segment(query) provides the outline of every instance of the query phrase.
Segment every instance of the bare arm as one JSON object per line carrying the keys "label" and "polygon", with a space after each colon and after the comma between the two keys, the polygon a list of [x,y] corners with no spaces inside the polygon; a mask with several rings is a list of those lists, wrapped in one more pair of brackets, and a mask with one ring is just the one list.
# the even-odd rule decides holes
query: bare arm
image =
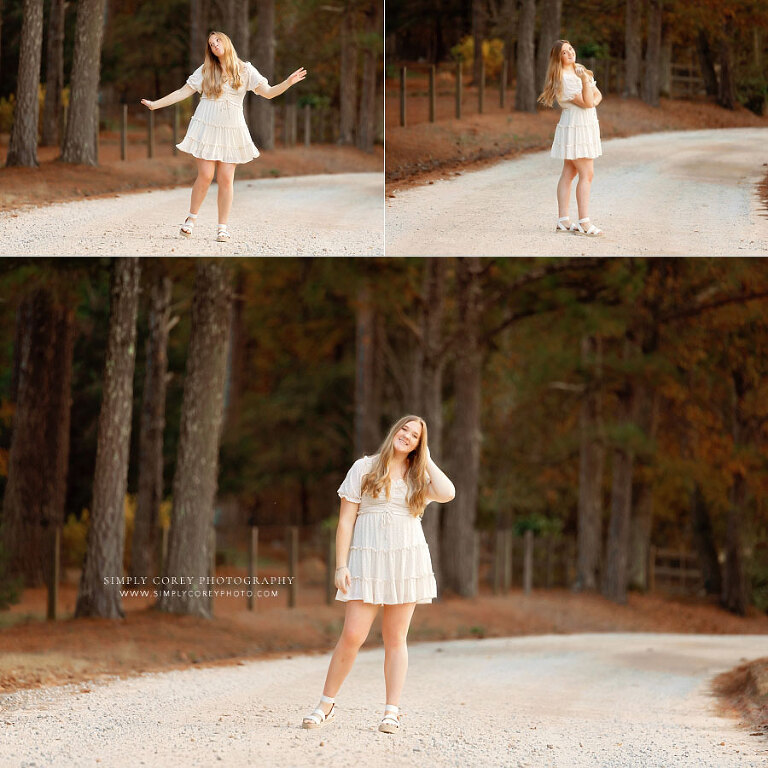
{"label": "bare arm", "polygon": [[336,563],[335,584],[345,595],[351,584],[350,574],[347,566],[348,556],[359,505],[342,497],[340,505],[339,520],[336,535]]}
{"label": "bare arm", "polygon": [[595,95],[594,102],[594,106],[596,107],[601,103],[602,99],[603,99],[602,94],[597,87],[598,86],[593,86],[593,90]]}
{"label": "bare arm", "polygon": [[427,462],[427,471],[430,477],[430,483],[427,489],[427,495],[429,499],[441,503],[446,503],[452,500],[455,496],[455,488],[453,484],[445,474],[435,463],[430,456]]}
{"label": "bare arm", "polygon": [[183,87],[160,99],[155,101],[145,99],[141,99],[141,103],[148,107],[150,110],[154,110],[166,107],[183,100],[187,98],[197,91],[186,83]]}
{"label": "bare arm", "polygon": [[584,108],[590,108],[596,106],[594,99],[594,91],[596,88],[592,84],[592,80],[582,65],[577,65],[575,70],[576,74],[582,81],[582,93],[573,97],[571,101],[578,106]]}
{"label": "bare arm", "polygon": [[263,87],[258,90],[258,94],[266,98],[271,99],[282,94],[292,86],[304,79],[307,73],[304,68],[300,68],[293,73],[284,81],[276,85]]}

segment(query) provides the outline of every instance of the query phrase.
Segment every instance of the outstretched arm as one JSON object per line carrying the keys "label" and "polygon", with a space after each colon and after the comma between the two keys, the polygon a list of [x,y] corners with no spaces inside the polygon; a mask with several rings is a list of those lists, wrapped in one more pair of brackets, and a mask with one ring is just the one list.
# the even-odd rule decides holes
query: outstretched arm
{"label": "outstretched arm", "polygon": [[453,484],[441,469],[435,463],[428,454],[427,467],[427,471],[430,477],[430,483],[427,490],[427,495],[429,499],[440,503],[446,503],[452,500],[455,496],[455,488]]}
{"label": "outstretched arm", "polygon": [[258,94],[266,98],[271,99],[282,94],[292,86],[304,79],[307,73],[303,67],[294,72],[285,80],[279,84],[265,87],[259,89]]}
{"label": "outstretched arm", "polygon": [[187,98],[197,91],[186,83],[183,87],[156,101],[142,99],[140,102],[151,110],[154,110],[166,107],[183,100]]}

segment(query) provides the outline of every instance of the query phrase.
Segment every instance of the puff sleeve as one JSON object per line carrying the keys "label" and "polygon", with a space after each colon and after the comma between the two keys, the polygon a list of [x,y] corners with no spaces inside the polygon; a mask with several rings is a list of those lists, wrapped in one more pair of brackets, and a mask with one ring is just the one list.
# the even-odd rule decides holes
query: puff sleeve
{"label": "puff sleeve", "polygon": [[186,84],[193,88],[193,89],[199,93],[202,93],[203,74],[202,71],[203,67],[201,66],[197,68],[187,80]]}
{"label": "puff sleeve", "polygon": [[355,462],[349,470],[344,480],[337,491],[340,498],[344,498],[353,503],[361,503],[361,490],[362,478],[369,471],[368,464],[368,457],[363,457]]}
{"label": "puff sleeve", "polygon": [[582,82],[580,78],[575,75],[568,74],[563,77],[561,85],[561,90],[558,99],[559,103],[564,103],[570,101],[576,96],[581,94],[582,90]]}
{"label": "puff sleeve", "polygon": [[270,87],[267,78],[262,75],[250,62],[245,62],[246,72],[246,89],[258,93],[261,88]]}

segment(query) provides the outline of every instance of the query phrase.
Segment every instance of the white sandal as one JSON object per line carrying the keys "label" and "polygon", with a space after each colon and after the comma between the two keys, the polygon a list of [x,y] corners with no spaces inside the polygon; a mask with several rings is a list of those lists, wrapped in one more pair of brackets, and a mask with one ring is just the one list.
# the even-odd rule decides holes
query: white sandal
{"label": "white sandal", "polygon": [[313,729],[318,728],[335,718],[335,707],[334,698],[321,695],[321,702],[332,703],[332,707],[327,716],[320,705],[309,715],[303,719],[302,728],[307,729]]}
{"label": "white sandal", "polygon": [[216,240],[218,242],[227,242],[231,239],[231,235],[228,230],[227,225],[219,224],[218,229]]}
{"label": "white sandal", "polygon": [[385,715],[378,727],[379,732],[391,734],[399,732],[400,727],[399,717],[398,714],[399,710],[398,706],[387,704],[385,707]]}
{"label": "white sandal", "polygon": [[181,235],[188,238],[191,237],[193,229],[195,225],[195,221],[198,215],[196,214],[189,213],[184,223],[181,227],[180,232]]}
{"label": "white sandal", "polygon": [[596,236],[603,235],[603,231],[591,223],[586,230],[582,226],[582,224],[590,221],[589,217],[578,220],[578,224],[574,225],[572,223],[571,228],[575,233],[590,236]]}
{"label": "white sandal", "polygon": [[555,232],[571,232],[573,226],[572,224],[564,225],[563,222],[570,221],[570,216],[559,217],[557,223]]}

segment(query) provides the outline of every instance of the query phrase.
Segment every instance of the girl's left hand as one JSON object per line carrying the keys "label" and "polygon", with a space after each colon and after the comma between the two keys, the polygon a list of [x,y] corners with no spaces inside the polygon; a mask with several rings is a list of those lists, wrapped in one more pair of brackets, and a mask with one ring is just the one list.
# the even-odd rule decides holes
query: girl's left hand
{"label": "girl's left hand", "polygon": [[143,98],[140,102],[151,110],[154,110],[153,102],[149,100]]}
{"label": "girl's left hand", "polygon": [[287,79],[290,86],[292,86],[304,79],[307,75],[307,71],[302,67],[297,70],[290,75]]}

